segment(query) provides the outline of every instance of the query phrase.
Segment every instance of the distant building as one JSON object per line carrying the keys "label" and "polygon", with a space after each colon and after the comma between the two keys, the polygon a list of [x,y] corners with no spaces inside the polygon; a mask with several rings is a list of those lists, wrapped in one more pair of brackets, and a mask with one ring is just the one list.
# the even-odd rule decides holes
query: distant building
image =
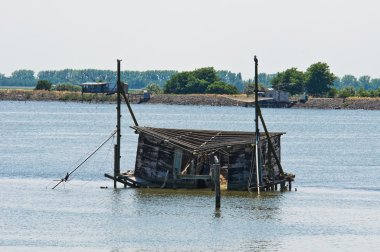
{"label": "distant building", "polygon": [[299,100],[299,102],[304,103],[308,101],[308,95],[306,93],[302,93],[304,94],[300,95]]}
{"label": "distant building", "polygon": [[150,98],[150,94],[147,90],[143,90],[143,101],[145,102],[149,100]]}
{"label": "distant building", "polygon": [[[82,93],[103,93],[112,94],[116,93],[116,83],[112,84],[108,82],[86,82],[79,85],[82,87]],[[125,93],[128,93],[128,84],[123,84]]]}
{"label": "distant building", "polygon": [[289,94],[287,92],[275,90],[269,90],[265,93],[264,97],[266,98],[270,98],[277,102],[289,102]]}

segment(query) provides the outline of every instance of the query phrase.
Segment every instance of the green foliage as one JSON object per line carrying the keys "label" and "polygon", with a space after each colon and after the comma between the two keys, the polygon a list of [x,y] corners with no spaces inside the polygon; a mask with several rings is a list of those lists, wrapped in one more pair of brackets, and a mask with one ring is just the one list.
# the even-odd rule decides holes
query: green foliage
{"label": "green foliage", "polygon": [[216,72],[213,67],[207,67],[203,68],[197,69],[191,72],[191,75],[197,79],[200,80],[202,80],[207,83],[213,83],[220,80],[221,79],[217,76]]}
{"label": "green foliage", "polygon": [[148,93],[155,94],[161,94],[162,92],[162,90],[159,85],[155,84],[156,83],[152,83],[148,85],[144,88],[148,91],[150,92]]}
{"label": "green foliage", "polygon": [[276,77],[277,75],[278,74],[273,74],[259,73],[258,76],[258,82],[261,84],[265,87],[272,87],[272,79]]}
{"label": "green foliage", "polygon": [[237,93],[237,89],[233,86],[221,81],[213,67],[209,67],[197,69],[189,72],[183,72],[173,75],[170,80],[167,81],[164,87],[164,93],[188,94],[193,93],[222,93],[226,94],[231,93]]}
{"label": "green foliage", "polygon": [[0,85],[3,86],[35,86],[36,84],[36,80],[34,76],[34,71],[30,70],[15,70],[10,77],[5,77],[4,75],[0,74]]}
{"label": "green foliage", "polygon": [[334,74],[330,72],[329,67],[326,63],[318,62],[319,63],[312,64],[307,70],[305,74],[306,86],[307,93],[316,96],[321,96],[327,93],[333,85],[335,78]]}
{"label": "green foliage", "polygon": [[241,73],[238,73],[236,74],[229,71],[221,70],[223,71],[217,71],[217,74],[220,79],[225,82],[234,86],[236,86],[239,91],[242,92],[244,88],[244,84],[243,82]]}
{"label": "green foliage", "polygon": [[237,94],[239,93],[237,88],[234,86],[221,81],[216,81],[218,82],[214,82],[207,86],[206,93],[215,94]]}
{"label": "green foliage", "polygon": [[[47,80],[53,84],[65,83],[74,84],[78,84],[88,82],[99,82],[103,81],[105,82],[116,83],[116,72],[108,70],[86,69],[82,70],[68,69],[58,70],[40,71],[37,75],[37,80],[34,76],[34,72],[31,70],[18,70],[14,72],[11,77],[7,77],[0,73],[0,86],[35,86],[38,79],[39,80]],[[171,76],[178,73],[177,71],[169,70],[151,70],[147,71],[121,71],[121,79],[127,83],[131,89],[142,89],[151,83],[155,83],[162,88],[166,82],[171,78]],[[236,74],[229,71],[217,71],[216,74],[218,78],[227,83],[237,86],[239,90],[243,88],[242,78],[240,73]],[[197,74],[202,75],[210,73],[206,71],[200,70]],[[214,74],[209,76],[205,76],[206,79],[210,78],[211,79],[215,78]]]}
{"label": "green foliage", "polygon": [[376,90],[365,90],[364,88],[360,88],[356,93],[356,96],[363,97],[380,97],[380,88],[379,88]]}
{"label": "green foliage", "polygon": [[[82,70],[67,69],[58,71],[40,71],[35,79],[33,70],[20,70],[14,71],[10,77],[0,74],[0,86],[26,86],[35,87],[38,80],[46,80],[53,84],[64,83],[77,84],[87,82],[96,82],[100,81],[116,83],[116,72],[107,70],[86,69]],[[324,95],[330,97],[339,95],[339,91],[346,87],[354,87],[356,96],[364,96],[377,97],[378,91],[380,87],[380,78],[371,79],[370,76],[364,75],[357,78],[352,75],[345,75],[341,78],[334,78],[333,85],[329,84],[327,89],[317,85],[317,91],[307,83],[307,71],[304,75],[304,87],[311,94],[318,96]],[[250,92],[251,88],[249,84],[253,80],[243,81],[240,73],[235,74],[229,71],[216,71],[212,68],[196,69],[196,77],[186,81],[186,86],[183,92],[188,92],[188,89],[193,90],[198,93],[205,93],[210,81],[217,79],[237,87],[239,91]],[[130,89],[142,89],[153,83],[162,88],[166,82],[179,72],[175,71],[161,71],[153,70],[151,71],[122,71],[121,76],[122,80],[128,83]],[[272,74],[260,73],[258,77],[259,83],[266,87],[271,87],[272,81],[280,86],[279,89],[285,89],[292,94],[299,91],[300,85],[285,85],[290,83],[294,84],[299,83],[299,79],[300,71],[292,68],[277,74]],[[323,63],[317,63],[316,65],[321,64],[328,68],[327,64]],[[336,88],[337,93],[331,89],[332,87]],[[63,90],[68,89],[64,86]],[[205,78],[201,81],[199,78]],[[62,90],[59,86],[58,89]]]}
{"label": "green foliage", "polygon": [[[243,91],[244,93],[249,95],[250,94],[254,94],[255,88],[255,83],[250,80],[246,82],[244,82],[244,91]],[[259,83],[258,84],[258,90],[262,92],[262,91],[266,91],[266,87],[263,85]]]}
{"label": "green foliage", "polygon": [[332,98],[335,97],[343,98],[352,97],[380,97],[380,88],[379,88],[376,90],[366,90],[363,88],[362,87],[357,90],[352,86],[348,86],[341,89],[339,89],[331,88],[327,96]]}
{"label": "green foliage", "polygon": [[[259,73],[258,76],[259,90],[261,85],[264,89],[267,88],[268,88],[272,87],[272,83],[271,83],[273,79],[277,76],[277,74],[273,74]],[[254,83],[254,81],[253,79],[249,79],[244,81],[243,80],[243,84],[244,90],[245,90],[248,84],[249,85],[250,83]]]}
{"label": "green foliage", "polygon": [[67,84],[59,84],[54,87],[53,86],[53,90],[58,91],[64,91],[77,92],[81,92],[81,87],[77,85]]}
{"label": "green foliage", "polygon": [[380,97],[380,86],[377,90],[373,90],[369,91],[370,93],[370,97]]}
{"label": "green foliage", "polygon": [[[183,94],[190,93],[194,90],[190,90],[189,86],[192,85],[194,86],[197,81],[195,77],[190,73],[192,72],[182,72],[172,76],[165,84],[163,89],[164,93],[174,93]],[[204,91],[206,88],[205,86]]]}
{"label": "green foliage", "polygon": [[[97,82],[102,81],[107,82],[116,83],[116,72],[114,71],[107,70],[87,69],[83,70],[65,69],[66,70],[54,71],[41,71],[37,74],[39,79],[44,79],[48,80],[53,83],[65,83],[78,84],[88,82]],[[174,74],[176,73],[176,71],[166,70],[159,71],[153,70],[151,71],[121,71],[121,79],[127,83],[131,89],[140,89],[145,87],[150,83],[156,83],[161,86]]]}
{"label": "green foliage", "polygon": [[335,98],[338,94],[338,90],[336,88],[332,88],[328,91],[327,96],[329,98]]}
{"label": "green foliage", "polygon": [[358,77],[360,78],[358,79],[359,85],[359,89],[361,88],[365,90],[369,90],[373,89],[371,87],[371,80],[370,76],[365,75],[365,76]]}
{"label": "green foliage", "polygon": [[358,88],[359,85],[357,80],[355,76],[351,75],[345,75],[340,79],[340,83],[336,86],[338,89],[341,89],[345,87],[354,87],[355,89]]}
{"label": "green foliage", "polygon": [[[65,83],[78,84],[86,82],[96,82],[100,81],[109,82],[116,82],[116,71],[105,70],[87,69],[83,70],[65,69],[66,70],[54,71],[40,71],[38,74],[38,78],[48,80],[52,83]],[[177,71],[167,70],[151,70],[149,71],[121,71],[121,79],[128,83],[130,89],[140,89],[144,88],[151,83],[155,83],[162,88],[164,85],[173,75],[178,73]],[[228,71],[218,71],[216,73],[219,78],[226,82],[238,86],[236,87],[242,86],[241,74],[235,74]],[[206,79],[212,79],[216,77],[212,75],[208,76],[209,72],[201,70],[196,73],[201,76],[205,76]]]}
{"label": "green foliage", "polygon": [[35,90],[50,90],[52,88],[52,84],[49,81],[45,80],[39,80],[37,83],[36,88],[35,86]]}
{"label": "green foliage", "polygon": [[334,86],[338,89],[342,89],[346,87],[352,87],[357,91],[362,89],[361,93],[363,94],[365,93],[370,96],[370,92],[363,92],[363,90],[366,91],[375,91],[380,88],[380,79],[376,78],[375,79],[371,79],[371,77],[366,75],[359,77],[359,79],[352,75],[344,75],[341,79],[337,79],[334,84]]}
{"label": "green foliage", "polygon": [[299,94],[304,92],[305,81],[305,77],[303,72],[302,71],[298,71],[297,68],[292,68],[288,69],[283,72],[277,73],[277,75],[271,80],[272,86],[274,89],[283,91],[288,92],[293,95],[295,94]]}
{"label": "green foliage", "polygon": [[19,85],[24,86],[28,86],[32,85],[36,83],[36,80],[34,76],[34,71],[30,70],[17,70],[12,73],[12,78],[14,82],[19,83]]}
{"label": "green foliage", "polygon": [[371,82],[371,86],[373,90],[377,90],[380,89],[380,79],[378,78],[374,78],[376,79],[372,79]]}
{"label": "green foliage", "polygon": [[351,97],[355,96],[355,89],[352,87],[346,87],[338,91],[338,97],[343,98]]}

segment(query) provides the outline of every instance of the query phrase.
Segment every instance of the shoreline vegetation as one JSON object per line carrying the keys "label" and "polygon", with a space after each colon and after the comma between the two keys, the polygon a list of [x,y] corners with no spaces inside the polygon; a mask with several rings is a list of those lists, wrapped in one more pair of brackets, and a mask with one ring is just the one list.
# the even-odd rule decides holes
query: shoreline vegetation
{"label": "shoreline vegetation", "polygon": [[[15,101],[52,101],[75,102],[100,103],[114,103],[116,100],[116,95],[97,94],[87,93],[83,93],[83,99],[81,92],[59,91],[31,90],[9,89],[0,90],[0,100]],[[173,94],[155,94],[145,103],[154,104],[183,105],[198,105],[221,106],[247,106],[247,95],[229,95],[207,94],[189,94],[185,95]],[[291,108],[314,109],[350,109],[373,110],[380,110],[380,98],[354,97],[349,97],[347,98],[310,98],[306,103],[295,102]]]}

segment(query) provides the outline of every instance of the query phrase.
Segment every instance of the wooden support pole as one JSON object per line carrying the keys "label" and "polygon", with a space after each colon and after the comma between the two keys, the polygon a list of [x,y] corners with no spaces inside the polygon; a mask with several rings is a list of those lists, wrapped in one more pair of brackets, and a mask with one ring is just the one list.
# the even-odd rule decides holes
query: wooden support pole
{"label": "wooden support pole", "polygon": [[216,167],[215,177],[216,181],[215,185],[216,185],[215,190],[216,204],[215,206],[218,210],[221,206],[221,199],[220,182],[220,165],[219,163]]}
{"label": "wooden support pole", "polygon": [[260,107],[258,107],[259,116],[261,120],[264,130],[265,133],[268,140],[268,144],[270,149],[271,150],[274,157],[279,168],[280,173],[283,177],[284,175],[284,174],[282,166],[280,162],[279,158],[278,158],[272,143],[271,144],[270,136],[268,131],[263,117],[261,111]]}
{"label": "wooden support pole", "polygon": [[175,167],[173,165],[173,189],[177,189],[177,172]]}
{"label": "wooden support pole", "polygon": [[256,180],[257,192],[260,193],[260,167],[259,154],[258,150],[259,152],[259,143],[256,139],[255,157],[256,174]]}
{"label": "wooden support pole", "polygon": [[256,176],[256,180],[257,192],[260,193],[261,177],[261,163],[259,159],[260,141],[259,123],[258,120],[259,111],[258,90],[258,60],[256,56],[254,56],[255,68],[255,141],[256,148],[255,150]]}
{"label": "wooden support pole", "polygon": [[121,93],[125,101],[131,116],[135,125],[135,126],[139,126],[136,118],[132,109],[128,98],[125,93],[124,88],[124,86],[121,90]]}
{"label": "wooden support pole", "polygon": [[114,175],[115,179],[114,182],[114,188],[117,188],[116,178],[120,173],[120,148],[121,128],[121,91],[120,70],[120,64],[121,60],[117,60],[117,111],[117,126],[116,124],[117,132],[117,136],[116,138],[117,142],[115,146],[115,154]]}
{"label": "wooden support pole", "polygon": [[285,183],[283,180],[280,184],[280,188],[281,192],[284,192],[285,190]]}
{"label": "wooden support pole", "polygon": [[268,160],[267,167],[270,175],[269,175],[272,181],[274,181],[274,170],[272,166],[272,161],[271,150],[269,150],[269,141],[271,140],[267,139],[267,144],[268,146],[267,151],[268,149],[267,156]]}
{"label": "wooden support pole", "polygon": [[117,188],[117,179],[116,181],[117,173],[116,175],[117,168],[117,164],[118,148],[116,144],[114,146],[114,177],[113,175],[114,181],[114,188]]}
{"label": "wooden support pole", "polygon": [[217,157],[215,155],[214,157],[214,162],[215,162],[212,166],[212,175],[214,182],[215,200],[215,207],[216,209],[220,209],[221,204],[221,200],[220,183],[220,163]]}
{"label": "wooden support pole", "polygon": [[215,200],[215,207],[216,209],[220,209],[221,205],[221,198],[220,181],[220,164],[213,164],[212,167],[212,177],[214,182]]}

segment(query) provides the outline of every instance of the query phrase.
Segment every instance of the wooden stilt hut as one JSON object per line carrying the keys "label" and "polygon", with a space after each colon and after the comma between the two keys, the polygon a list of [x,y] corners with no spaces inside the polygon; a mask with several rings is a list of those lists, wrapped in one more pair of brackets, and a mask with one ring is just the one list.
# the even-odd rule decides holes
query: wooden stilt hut
{"label": "wooden stilt hut", "polygon": [[[228,190],[244,190],[257,187],[257,176],[255,166],[255,133],[251,132],[223,131],[182,129],[170,129],[134,126],[133,128],[139,135],[134,175],[136,180],[151,187],[201,188],[212,186],[211,175],[211,167],[214,163],[214,156],[219,160],[221,169],[220,180]],[[270,151],[267,136],[262,132],[259,143],[260,147],[261,163],[259,178],[262,182],[258,183],[264,188],[283,182],[284,175]],[[269,137],[278,158],[280,157],[280,138],[283,133],[270,133]]]}
{"label": "wooden stilt hut", "polygon": [[[258,191],[265,190],[276,190],[279,184],[282,191],[287,181],[290,190],[294,175],[284,173],[281,164],[281,136],[285,133],[277,132],[268,132],[258,102],[258,62],[255,56],[255,132],[179,129],[144,127],[139,126],[130,105],[125,93],[121,87],[120,74],[120,63],[118,59],[118,68],[117,137],[117,143],[115,147],[115,157],[114,176],[105,173],[105,176],[114,180],[114,185],[116,189],[116,182],[122,182],[124,186],[139,187],[150,187],[199,188],[215,186],[216,196],[216,208],[220,207],[220,182],[225,185],[228,190],[250,190],[254,189]],[[120,166],[120,116],[121,95],[124,99],[134,122],[132,127],[139,136],[136,160],[134,173],[120,173]],[[264,129],[263,133],[259,132],[259,118]]]}

